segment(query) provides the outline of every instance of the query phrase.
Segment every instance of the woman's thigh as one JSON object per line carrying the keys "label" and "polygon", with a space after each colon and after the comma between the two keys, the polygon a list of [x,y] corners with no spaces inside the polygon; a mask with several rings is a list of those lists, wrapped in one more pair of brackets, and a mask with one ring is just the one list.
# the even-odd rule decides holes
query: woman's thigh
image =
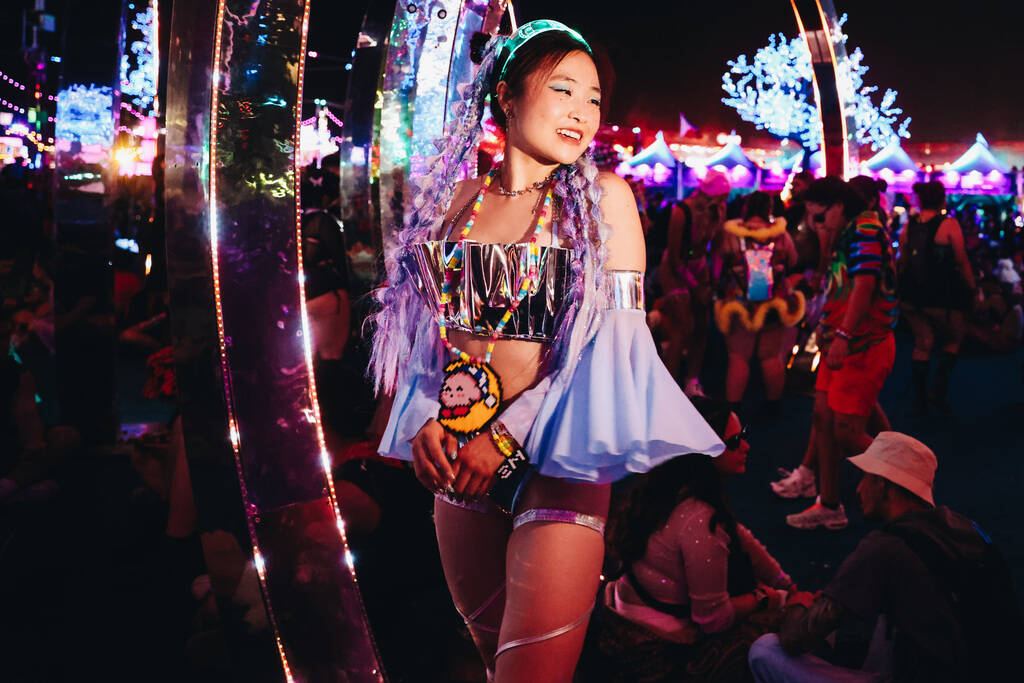
{"label": "woman's thigh", "polygon": [[910,326],[916,347],[930,349],[934,342],[934,332],[931,321],[928,316],[919,309],[905,303],[901,305],[901,313]]}
{"label": "woman's thigh", "polygon": [[476,616],[470,629],[487,665],[493,667],[493,652],[497,645],[497,630],[501,624],[505,597],[498,594],[505,582],[506,551],[512,523],[507,516],[496,510],[484,513],[466,509],[435,499],[435,523],[441,560],[447,582],[455,605],[464,617],[471,616],[493,597],[492,603]]}
{"label": "woman's thigh", "polygon": [[729,331],[725,338],[727,350],[729,355],[744,359],[749,360],[753,354],[757,341],[758,333],[749,329],[741,322],[734,318]]}
{"label": "woman's thigh", "polygon": [[965,331],[965,317],[962,311],[943,309],[928,308],[922,309],[930,324],[942,334],[944,342],[958,344],[962,341]]}
{"label": "woman's thigh", "polygon": [[[560,521],[532,521],[516,528],[509,541],[506,567],[508,591],[500,636],[502,646],[524,639],[537,641],[506,649],[498,658],[498,681],[570,681],[583,645],[587,621],[596,599],[604,553],[603,535],[590,526]],[[565,510],[584,515],[589,520],[606,518],[610,495],[610,486],[573,483],[537,475],[528,483],[517,512],[521,514],[533,510]],[[565,627],[565,632],[545,637]]]}
{"label": "woman's thigh", "polygon": [[777,359],[781,361],[784,340],[786,336],[787,329],[781,323],[769,323],[764,326],[758,334],[757,351],[758,359],[762,361]]}

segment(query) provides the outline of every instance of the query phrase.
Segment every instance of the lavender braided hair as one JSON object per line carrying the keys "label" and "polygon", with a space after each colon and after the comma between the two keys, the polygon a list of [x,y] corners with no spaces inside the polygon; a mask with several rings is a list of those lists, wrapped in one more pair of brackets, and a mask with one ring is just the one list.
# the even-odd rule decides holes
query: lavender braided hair
{"label": "lavender braided hair", "polygon": [[[477,76],[471,85],[458,88],[464,99],[456,104],[444,135],[434,142],[439,154],[426,160],[427,173],[414,185],[408,226],[398,234],[398,247],[387,260],[387,283],[374,293],[381,309],[367,320],[374,330],[370,367],[377,392],[393,393],[407,372],[438,370],[443,353],[434,316],[420,298],[411,277],[399,263],[411,252],[410,246],[434,238],[454,195],[454,189],[464,163],[476,149],[483,132],[481,122],[495,59],[505,41],[503,36],[494,36],[485,46]],[[555,338],[546,363],[548,370],[573,369],[583,348],[597,330],[603,307],[601,299],[608,227],[601,222],[600,201],[601,191],[597,183],[598,170],[589,151],[574,163],[560,167],[555,175],[554,193],[558,199],[558,234],[571,240],[573,254],[571,266],[574,284],[558,323]]]}

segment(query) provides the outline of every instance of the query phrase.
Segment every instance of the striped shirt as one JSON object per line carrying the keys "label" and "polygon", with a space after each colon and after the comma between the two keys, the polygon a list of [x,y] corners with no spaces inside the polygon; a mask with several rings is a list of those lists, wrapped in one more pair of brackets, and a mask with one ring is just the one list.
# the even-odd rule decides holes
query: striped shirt
{"label": "striped shirt", "polygon": [[898,305],[896,295],[896,276],[887,233],[874,212],[866,211],[857,216],[847,227],[839,238],[833,257],[828,281],[827,298],[823,312],[820,348],[827,350],[835,336],[835,329],[841,326],[847,311],[856,275],[875,275],[877,283],[868,310],[851,334],[850,353],[859,353],[884,340],[891,334],[898,317]]}

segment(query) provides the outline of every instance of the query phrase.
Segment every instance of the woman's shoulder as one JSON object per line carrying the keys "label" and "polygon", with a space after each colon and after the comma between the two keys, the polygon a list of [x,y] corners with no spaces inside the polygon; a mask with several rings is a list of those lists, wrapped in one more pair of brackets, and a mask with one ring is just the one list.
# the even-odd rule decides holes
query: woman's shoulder
{"label": "woman's shoulder", "polygon": [[604,193],[604,198],[612,198],[616,200],[627,199],[635,204],[635,196],[627,181],[612,171],[599,171],[596,181]]}
{"label": "woman's shoulder", "polygon": [[479,191],[484,181],[485,176],[476,176],[478,177],[468,178],[458,181],[455,185],[453,191],[452,200],[445,216],[444,223],[446,224],[455,217],[462,207],[466,205]]}
{"label": "woman's shoulder", "polygon": [[671,516],[672,521],[682,526],[699,525],[703,525],[707,527],[714,512],[714,508],[708,503],[693,496],[690,496],[677,504]]}
{"label": "woman's shoulder", "polygon": [[962,229],[960,224],[955,217],[947,215],[943,219],[939,225],[936,235],[937,238],[940,234],[945,237],[953,233],[962,233]]}
{"label": "woman's shoulder", "polygon": [[611,270],[643,270],[645,261],[644,237],[635,198],[627,182],[622,178],[611,172],[606,171],[598,174],[597,182],[602,192],[600,203],[602,220],[611,230],[608,242],[608,262],[605,266]]}
{"label": "woman's shoulder", "polygon": [[460,180],[455,184],[453,191],[453,205],[457,204],[460,199],[464,201],[478,193],[487,175],[479,175],[474,177]]}

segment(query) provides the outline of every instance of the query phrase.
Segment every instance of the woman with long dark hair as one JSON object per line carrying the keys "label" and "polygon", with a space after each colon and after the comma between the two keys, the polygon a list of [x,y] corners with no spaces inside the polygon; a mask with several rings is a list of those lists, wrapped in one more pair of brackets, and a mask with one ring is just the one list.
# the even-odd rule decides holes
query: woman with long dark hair
{"label": "woman with long dark hair", "polygon": [[776,625],[783,606],[792,600],[804,600],[807,594],[797,594],[793,582],[747,528],[737,522],[723,490],[723,479],[745,472],[749,448],[744,427],[726,403],[700,397],[693,402],[726,444],[727,451],[715,458],[696,453],[673,459],[644,474],[629,492],[622,511],[611,518],[608,545],[623,574],[605,586],[603,617],[597,630],[598,660],[612,680],[651,683],[662,681],[731,681],[748,679],[746,652],[753,640]]}
{"label": "woman with long dark hair", "polygon": [[[413,197],[411,216],[388,263],[388,283],[380,292],[372,362],[379,388],[396,398],[379,450],[385,456],[411,460],[419,481],[435,492],[435,522],[443,566],[456,608],[462,613],[490,675],[495,681],[571,681],[596,595],[604,552],[603,532],[612,481],[690,451],[717,455],[724,446],[687,400],[659,360],[646,323],[642,292],[645,251],[636,202],[626,182],[612,173],[600,174],[588,152],[608,94],[589,45],[579,33],[555,21],[541,20],[522,25],[509,39],[492,38],[482,50],[478,75]],[[488,94],[493,118],[506,135],[501,163],[484,175],[456,182],[481,137],[481,117]]]}

